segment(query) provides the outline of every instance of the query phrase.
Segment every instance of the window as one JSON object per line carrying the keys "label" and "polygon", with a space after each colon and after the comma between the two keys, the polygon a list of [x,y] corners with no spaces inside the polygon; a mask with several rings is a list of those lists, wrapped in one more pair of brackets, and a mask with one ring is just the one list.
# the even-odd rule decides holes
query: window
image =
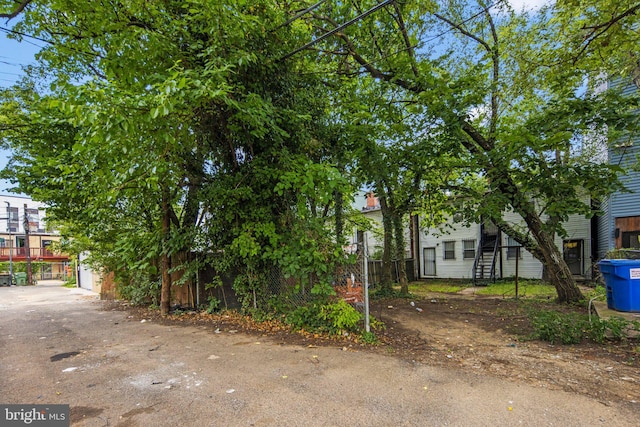
{"label": "window", "polygon": [[513,238],[509,236],[507,239],[507,259],[516,259],[517,256],[520,259],[522,259],[522,254],[521,247]]}
{"label": "window", "polygon": [[12,207],[8,208],[8,228],[10,232],[17,232],[19,227],[19,214],[18,207]]}
{"label": "window", "polygon": [[26,214],[28,219],[29,225],[30,230],[34,231],[38,229],[39,227],[39,209],[27,208],[26,210]]}
{"label": "window", "polygon": [[622,248],[636,249],[640,249],[640,231],[631,231],[627,232],[622,232]]}
{"label": "window", "polygon": [[448,241],[444,242],[444,260],[451,260],[455,259],[455,241]]}
{"label": "window", "polygon": [[5,238],[0,238],[0,247],[2,248],[6,247],[6,243]]}
{"label": "window", "polygon": [[463,259],[475,259],[476,251],[476,241],[475,239],[473,240],[463,240]]}

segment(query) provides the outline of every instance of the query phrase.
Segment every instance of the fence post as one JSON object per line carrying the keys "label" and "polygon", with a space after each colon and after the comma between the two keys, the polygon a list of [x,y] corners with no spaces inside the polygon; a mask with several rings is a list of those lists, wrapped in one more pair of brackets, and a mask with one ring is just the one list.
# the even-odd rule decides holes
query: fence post
{"label": "fence post", "polygon": [[25,234],[25,238],[24,243],[27,277],[27,285],[33,285],[33,277],[31,260],[30,247],[30,226],[29,219],[27,211],[27,205],[25,202],[24,207],[24,215],[23,226]]}
{"label": "fence post", "polygon": [[365,330],[368,334],[370,331],[369,306],[369,294],[368,287],[369,289],[368,272],[368,256],[367,237],[365,231],[364,236],[363,248],[364,260],[364,302],[365,324]]}

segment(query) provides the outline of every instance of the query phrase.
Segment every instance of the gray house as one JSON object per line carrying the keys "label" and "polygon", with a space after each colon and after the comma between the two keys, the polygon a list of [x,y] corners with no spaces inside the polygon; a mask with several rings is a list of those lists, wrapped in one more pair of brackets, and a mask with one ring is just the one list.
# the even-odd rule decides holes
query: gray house
{"label": "gray house", "polygon": [[[640,153],[640,138],[636,137],[621,140],[615,144],[611,145],[601,153],[601,160],[619,165],[629,171],[622,179],[623,183],[630,192],[616,192],[606,199],[601,201],[600,207],[604,214],[595,218],[594,228],[596,229],[597,242],[595,254],[595,258],[603,258],[609,249],[626,248],[640,249],[640,172],[634,172],[630,167],[637,161],[637,157]],[[623,81],[619,79],[605,83],[609,85],[619,87],[623,85],[623,93],[631,94],[639,89],[633,81]]]}

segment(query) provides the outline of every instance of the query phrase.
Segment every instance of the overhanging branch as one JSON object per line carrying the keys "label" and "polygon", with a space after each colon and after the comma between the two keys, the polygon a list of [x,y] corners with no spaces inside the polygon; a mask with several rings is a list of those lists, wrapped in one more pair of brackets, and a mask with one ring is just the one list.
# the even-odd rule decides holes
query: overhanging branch
{"label": "overhanging branch", "polygon": [[13,12],[9,13],[0,13],[0,18],[5,18],[8,20],[10,20],[14,18],[20,14],[26,7],[31,1],[32,0],[22,0],[17,6],[15,10]]}

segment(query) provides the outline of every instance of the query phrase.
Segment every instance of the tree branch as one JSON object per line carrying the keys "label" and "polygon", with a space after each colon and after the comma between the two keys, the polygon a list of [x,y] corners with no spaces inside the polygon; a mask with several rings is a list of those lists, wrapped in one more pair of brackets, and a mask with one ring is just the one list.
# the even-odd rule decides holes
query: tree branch
{"label": "tree branch", "polygon": [[582,29],[585,30],[589,29],[593,30],[597,30],[603,28],[607,29],[617,22],[627,17],[636,13],[640,8],[640,2],[619,15],[612,17],[609,21],[591,26],[583,25]]}
{"label": "tree branch", "polygon": [[493,69],[491,95],[491,116],[489,132],[489,139],[493,144],[497,127],[499,105],[498,98],[500,68],[500,62],[498,44],[498,37],[496,27],[488,8],[485,8],[485,13],[491,30],[491,34],[493,41],[493,47],[490,52],[491,53]]}
{"label": "tree branch", "polygon": [[[483,46],[488,53],[492,54],[492,49],[490,45],[486,41],[471,33],[467,30],[463,28],[461,24],[454,22],[444,16],[437,13],[432,13],[435,17],[461,32],[464,35],[470,38],[475,41],[479,44]],[[487,11],[487,9],[484,10]]]}
{"label": "tree branch", "polygon": [[404,41],[405,47],[408,53],[411,65],[411,68],[416,79],[419,75],[414,49],[411,43],[409,38],[401,11],[397,3],[394,2],[393,4],[396,15],[391,14],[398,25]]}
{"label": "tree branch", "polygon": [[598,24],[590,26],[583,25],[582,30],[591,30],[588,35],[584,37],[585,43],[584,45],[575,56],[573,62],[575,64],[593,42],[608,31],[617,23],[627,17],[636,14],[640,8],[640,4],[636,4],[636,5],[628,9],[624,12],[616,16],[614,16],[608,21]]}
{"label": "tree branch", "polygon": [[7,22],[8,21],[14,18],[21,13],[32,0],[22,0],[14,11],[10,13],[0,13],[0,18],[7,18]]}

